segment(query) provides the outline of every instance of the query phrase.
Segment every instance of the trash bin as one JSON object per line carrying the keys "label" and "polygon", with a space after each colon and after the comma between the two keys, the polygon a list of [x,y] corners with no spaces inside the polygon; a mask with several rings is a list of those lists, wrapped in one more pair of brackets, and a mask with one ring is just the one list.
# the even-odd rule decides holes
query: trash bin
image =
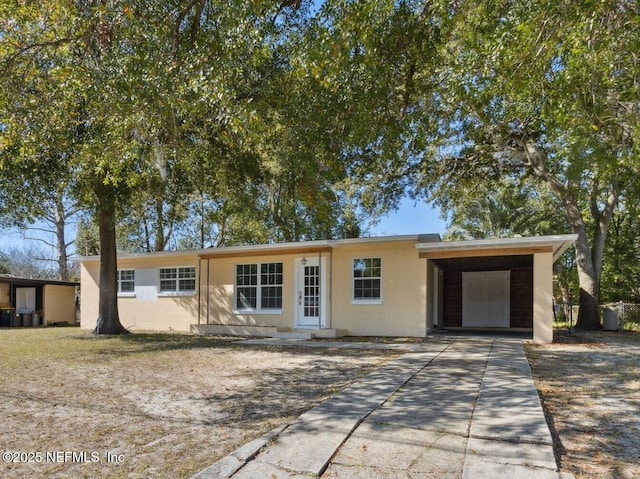
{"label": "trash bin", "polygon": [[28,313],[26,313],[22,315],[22,326],[25,327],[31,327],[32,323],[32,314]]}
{"label": "trash bin", "polygon": [[0,309],[0,327],[10,327],[12,323],[13,310],[9,309]]}
{"label": "trash bin", "polygon": [[617,311],[613,309],[609,308],[604,308],[603,327],[604,331],[618,331],[618,318]]}

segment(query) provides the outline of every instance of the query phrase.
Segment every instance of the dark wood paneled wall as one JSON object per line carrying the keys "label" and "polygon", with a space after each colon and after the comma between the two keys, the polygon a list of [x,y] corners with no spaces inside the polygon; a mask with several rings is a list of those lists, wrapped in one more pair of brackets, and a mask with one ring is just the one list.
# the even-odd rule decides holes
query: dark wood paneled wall
{"label": "dark wood paneled wall", "polygon": [[477,258],[460,258],[436,261],[437,265],[444,269],[443,285],[444,289],[443,296],[444,308],[442,327],[462,327],[462,272],[511,270],[510,289],[510,326],[514,328],[533,328],[533,255],[527,255],[518,256],[487,257]]}

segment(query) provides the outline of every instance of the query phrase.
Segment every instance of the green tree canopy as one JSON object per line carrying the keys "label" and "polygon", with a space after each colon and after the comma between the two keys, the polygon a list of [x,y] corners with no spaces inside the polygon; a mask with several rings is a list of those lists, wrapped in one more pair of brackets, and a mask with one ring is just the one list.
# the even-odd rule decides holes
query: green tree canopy
{"label": "green tree canopy", "polygon": [[[620,198],[627,197],[638,168],[639,67],[637,53],[640,42],[638,2],[627,0],[584,1],[507,1],[327,0],[317,5],[311,2],[221,2],[214,0],[139,1],[109,0],[23,2],[10,0],[0,6],[2,37],[0,44],[0,159],[5,185],[24,177],[36,187],[62,179],[77,202],[92,211],[99,224],[101,263],[100,326],[109,332],[120,332],[115,296],[115,226],[119,207],[144,219],[146,247],[163,248],[194,202],[200,205],[200,244],[204,244],[205,231],[215,231],[219,238],[250,238],[261,218],[273,232],[266,240],[294,240],[357,232],[357,213],[361,204],[374,214],[393,208],[405,193],[437,201],[447,212],[461,198],[486,196],[495,184],[513,180],[526,192],[549,190],[562,208],[569,229],[578,235],[576,251],[581,307],[579,327],[597,327],[601,275],[607,235]],[[0,195],[5,211],[24,207],[19,195]],[[249,228],[237,224],[240,209]],[[22,216],[36,214],[27,207]]]}
{"label": "green tree canopy", "polygon": [[457,98],[464,100],[452,110],[450,136],[466,139],[456,158],[444,157],[443,165],[449,170],[448,182],[464,188],[464,176],[477,171],[485,178],[516,172],[548,187],[562,204],[571,231],[578,234],[576,247],[581,309],[577,327],[599,328],[598,306],[603,255],[610,222],[621,194],[630,185],[626,179],[638,173],[638,120],[640,113],[639,91],[636,87],[640,72],[636,54],[640,39],[637,3],[623,1],[598,2],[487,2],[466,4],[462,11],[465,21],[459,23],[455,33],[457,40],[449,45],[449,51],[455,54],[451,72]]}
{"label": "green tree canopy", "polygon": [[[99,332],[122,333],[117,312],[116,289],[116,227],[118,209],[138,204],[152,204],[158,212],[172,195],[186,195],[202,178],[210,175],[237,180],[241,189],[250,172],[262,172],[259,155],[253,151],[252,125],[257,115],[252,103],[277,65],[277,55],[285,33],[300,17],[289,7],[269,2],[178,1],[174,2],[106,0],[26,3],[15,0],[3,3],[0,12],[2,22],[0,112],[1,140],[0,163],[3,177],[15,180],[25,170],[26,185],[50,185],[64,177],[75,199],[97,218],[101,253]],[[156,216],[156,244],[164,243],[164,213]]]}
{"label": "green tree canopy", "polygon": [[[604,250],[610,223],[621,195],[627,191],[638,172],[638,143],[640,107],[638,48],[640,41],[638,2],[619,0],[585,2],[519,1],[496,0],[429,3],[427,9],[416,2],[366,2],[384,7],[403,27],[398,32],[377,23],[386,13],[376,14],[372,22],[350,22],[362,8],[358,2],[337,2],[340,21],[330,23],[331,39],[341,39],[339,51],[367,56],[372,61],[356,63],[367,73],[378,75],[370,98],[363,100],[364,108],[372,117],[371,136],[359,135],[351,152],[371,152],[371,161],[364,162],[369,194],[381,205],[386,199],[392,204],[409,188],[414,194],[434,200],[447,212],[458,198],[486,196],[502,178],[514,178],[537,189],[548,188],[562,207],[569,229],[578,235],[576,250],[581,309],[578,327],[599,328],[598,306]],[[376,129],[378,114],[393,111],[396,116],[383,122],[384,129]],[[384,58],[388,48],[403,55]],[[373,66],[374,59],[382,60],[380,69]],[[414,38],[424,38],[412,48]],[[385,153],[382,146],[393,144]]]}

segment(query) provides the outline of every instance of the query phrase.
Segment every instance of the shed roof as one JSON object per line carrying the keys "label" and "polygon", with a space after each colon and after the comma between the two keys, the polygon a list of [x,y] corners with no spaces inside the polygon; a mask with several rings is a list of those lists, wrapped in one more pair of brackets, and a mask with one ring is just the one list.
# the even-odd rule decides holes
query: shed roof
{"label": "shed roof", "polygon": [[0,283],[6,283],[23,286],[34,286],[49,285],[72,286],[78,286],[80,282],[64,281],[45,279],[39,279],[23,278],[17,277],[10,275],[0,275]]}

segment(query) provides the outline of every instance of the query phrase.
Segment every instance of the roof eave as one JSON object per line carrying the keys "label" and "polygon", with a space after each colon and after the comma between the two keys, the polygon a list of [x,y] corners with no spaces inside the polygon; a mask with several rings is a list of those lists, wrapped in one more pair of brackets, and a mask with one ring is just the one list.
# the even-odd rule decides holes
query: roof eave
{"label": "roof eave", "polygon": [[527,250],[532,253],[541,252],[551,252],[555,262],[576,240],[578,235],[572,234],[567,235],[555,235],[532,237],[523,237],[492,239],[457,241],[437,243],[420,243],[416,244],[416,249],[427,257],[429,252],[440,253],[439,256],[446,255],[448,251],[453,255],[461,256],[463,252],[468,252],[468,256],[473,256],[474,251],[484,254],[493,250],[499,255],[501,251],[505,254],[526,254]]}
{"label": "roof eave", "polygon": [[[353,244],[360,244],[382,242],[411,241],[416,243],[429,244],[441,242],[441,237],[437,234],[419,234],[384,236],[377,236],[331,240],[321,240],[253,245],[234,246],[193,250],[150,252],[118,255],[118,259],[137,259],[186,255],[195,255],[202,259],[211,258],[249,256],[257,256],[282,253],[282,254],[327,252],[338,246]],[[80,262],[98,262],[101,256],[84,256],[74,258],[73,261]]]}

